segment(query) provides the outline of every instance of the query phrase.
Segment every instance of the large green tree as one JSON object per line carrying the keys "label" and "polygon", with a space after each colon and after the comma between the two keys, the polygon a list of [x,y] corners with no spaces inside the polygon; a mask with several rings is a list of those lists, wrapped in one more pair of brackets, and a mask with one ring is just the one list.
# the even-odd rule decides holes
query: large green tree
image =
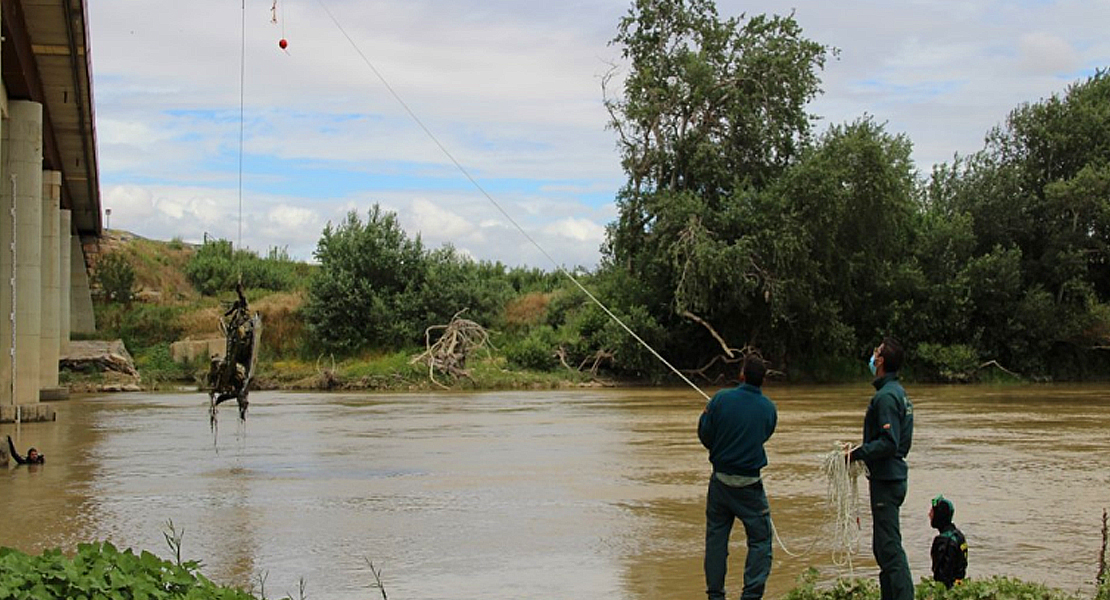
{"label": "large green tree", "polygon": [[[606,99],[628,179],[616,198],[620,216],[607,230],[605,268],[622,270],[639,284],[637,292],[624,293],[623,308],[642,306],[648,315],[694,345],[709,344],[700,354],[713,351],[716,344],[699,324],[715,324],[737,344],[759,341],[760,326],[771,314],[767,301],[779,279],[776,250],[758,242],[762,231],[775,224],[762,208],[761,193],[795,161],[810,140],[812,119],[805,106],[819,91],[818,73],[832,49],[805,38],[793,17],[764,16],[720,18],[711,0],[635,0],[613,40],[630,66],[620,95]],[[771,240],[771,245],[792,245],[792,239]],[[734,321],[738,313],[747,315],[742,323]]]}
{"label": "large green tree", "polygon": [[425,280],[426,262],[421,239],[410,239],[400,226],[394,213],[384,211],[376,204],[369,210],[365,223],[352,210],[338,226],[326,225],[314,255],[320,266],[310,282],[308,299],[303,310],[309,334],[325,349],[349,353],[368,348],[390,348],[414,339],[410,300],[414,290]]}

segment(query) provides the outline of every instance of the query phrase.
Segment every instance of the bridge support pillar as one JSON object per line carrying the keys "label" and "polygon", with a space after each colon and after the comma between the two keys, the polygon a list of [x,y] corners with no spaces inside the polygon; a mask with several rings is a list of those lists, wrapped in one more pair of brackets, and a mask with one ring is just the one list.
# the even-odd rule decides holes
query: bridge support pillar
{"label": "bridge support pillar", "polygon": [[60,209],[59,214],[59,237],[58,242],[59,252],[58,256],[59,280],[59,355],[64,356],[68,354],[69,348],[71,325],[70,301],[71,293],[70,269],[71,265],[71,234],[72,220],[71,211],[67,209]]}
{"label": "bridge support pillar", "polygon": [[61,300],[59,249],[60,209],[62,173],[58,171],[44,171],[42,175],[42,220],[41,243],[41,305],[40,358],[40,389],[44,391],[58,389],[59,379],[59,337],[61,316],[59,308]]}
{"label": "bridge support pillar", "polygon": [[69,236],[71,262],[69,271],[70,281],[70,333],[95,333],[96,329],[88,270],[82,244],[79,235]]}
{"label": "bridge support pillar", "polygon": [[9,118],[2,133],[3,159],[0,163],[10,168],[0,183],[0,295],[0,343],[5,351],[0,352],[0,403],[20,405],[37,403],[39,399],[42,275],[42,164],[43,156],[41,103],[27,101],[10,101]]}

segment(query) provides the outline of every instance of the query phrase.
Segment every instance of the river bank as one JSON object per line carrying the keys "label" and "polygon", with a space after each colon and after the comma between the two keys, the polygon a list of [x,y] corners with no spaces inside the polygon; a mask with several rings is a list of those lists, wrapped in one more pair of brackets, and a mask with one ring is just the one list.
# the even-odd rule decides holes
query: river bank
{"label": "river bank", "polygon": [[[504,358],[491,356],[472,361],[463,377],[429,371],[428,367],[413,360],[417,352],[398,352],[390,354],[353,358],[336,361],[330,357],[309,361],[295,359],[261,360],[250,389],[258,391],[372,391],[417,392],[442,390],[473,391],[528,390],[621,387],[642,387],[651,384],[645,381],[609,378],[569,369],[550,371],[521,370],[510,367]],[[110,343],[102,353],[89,356],[79,364],[76,360],[63,361],[62,384],[72,393],[98,393],[181,390],[191,388],[203,390],[205,360],[182,364],[166,364],[163,360],[142,366],[121,349],[123,344]]]}

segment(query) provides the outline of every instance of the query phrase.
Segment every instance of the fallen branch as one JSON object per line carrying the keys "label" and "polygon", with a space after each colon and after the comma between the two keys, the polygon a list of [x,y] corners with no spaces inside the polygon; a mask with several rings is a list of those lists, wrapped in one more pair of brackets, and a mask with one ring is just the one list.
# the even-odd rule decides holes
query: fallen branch
{"label": "fallen branch", "polygon": [[555,351],[555,355],[559,360],[562,365],[569,371],[577,371],[568,364],[566,360],[567,356],[566,350],[563,346],[559,346]]}
{"label": "fallen branch", "polygon": [[697,375],[701,377],[706,381],[711,383],[715,383],[720,380],[720,375],[716,378],[711,380],[705,373],[719,361],[725,364],[734,364],[742,361],[744,357],[733,357],[722,354],[717,354],[708,363],[697,369],[689,369],[681,371],[687,375]]}
{"label": "fallen branch", "polygon": [[992,366],[1001,370],[1002,371],[1015,377],[1015,378],[1022,379],[1022,376],[1006,368],[1001,365],[995,360],[991,360],[980,365],[976,370],[981,370],[987,367]]}
{"label": "fallen branch", "polygon": [[316,361],[316,368],[318,375],[316,386],[317,388],[329,391],[336,388],[340,383],[336,373],[336,367],[334,355],[331,355],[331,369],[320,369],[321,354]]}
{"label": "fallen branch", "polygon": [[596,377],[598,369],[603,361],[607,361],[611,362],[613,358],[613,354],[603,349],[597,351],[594,355],[586,357],[579,366],[577,370],[582,371],[585,367],[587,363],[592,363],[589,370],[591,376]]}
{"label": "fallen branch", "polygon": [[733,358],[736,351],[746,354],[748,350],[748,346],[738,350],[734,348],[729,347],[725,341],[711,325],[703,319],[688,310],[683,310],[680,315],[694,321],[706,328],[709,332],[719,344],[729,359]]}

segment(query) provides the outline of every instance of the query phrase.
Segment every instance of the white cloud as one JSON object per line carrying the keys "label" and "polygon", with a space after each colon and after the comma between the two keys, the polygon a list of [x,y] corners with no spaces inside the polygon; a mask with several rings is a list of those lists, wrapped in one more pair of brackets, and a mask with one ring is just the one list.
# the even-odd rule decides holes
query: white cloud
{"label": "white cloud", "polygon": [[405,214],[404,220],[410,231],[421,234],[426,239],[443,240],[442,244],[456,239],[459,243],[468,242],[480,242],[484,240],[479,228],[466,219],[423,198],[418,198],[412,202]]}
{"label": "white cloud", "polygon": [[1052,76],[1058,73],[1071,73],[1080,66],[1078,54],[1068,42],[1058,36],[1044,32],[1032,32],[1022,36],[1020,41],[1021,63],[1025,71],[1031,74]]}
{"label": "white cloud", "polygon": [[590,242],[598,246],[603,242],[605,231],[604,227],[592,221],[584,219],[566,218],[555,222],[545,227],[544,232],[560,236],[579,242]]}
{"label": "white cloud", "polygon": [[[89,5],[103,206],[113,208],[112,225],[151,237],[199,239],[205,234],[238,239],[238,161],[241,19],[246,16],[245,137],[243,243],[258,250],[287,245],[294,256],[309,257],[324,223],[340,221],[352,207],[362,215],[373,201],[397,212],[406,230],[433,246],[448,242],[475,257],[548,267],[548,261],[467,181],[399,105],[317,2],[282,2],[281,24],[270,24],[269,2],[237,3],[215,0],[173,3],[100,0]],[[604,225],[617,217],[612,198],[624,179],[601,96],[600,75],[619,59],[619,49],[607,45],[631,2],[543,3],[506,0],[329,0],[326,4],[357,46],[450,152],[558,263],[596,265]],[[825,93],[811,107],[828,125],[870,115],[911,139],[919,168],[981,149],[984,134],[1018,104],[1061,92],[1078,74],[1110,64],[1110,39],[1102,32],[1110,18],[1110,1],[1002,2],[955,3],[945,0],[898,2],[800,0],[718,0],[720,15],[793,12],[808,38],[842,49],[822,72]],[[276,47],[283,34],[290,42],[288,54]]]}
{"label": "white cloud", "polygon": [[102,205],[113,210],[118,224],[121,218],[128,222],[139,223],[155,214],[154,199],[149,189],[138,186],[128,185],[110,187],[102,190]]}

